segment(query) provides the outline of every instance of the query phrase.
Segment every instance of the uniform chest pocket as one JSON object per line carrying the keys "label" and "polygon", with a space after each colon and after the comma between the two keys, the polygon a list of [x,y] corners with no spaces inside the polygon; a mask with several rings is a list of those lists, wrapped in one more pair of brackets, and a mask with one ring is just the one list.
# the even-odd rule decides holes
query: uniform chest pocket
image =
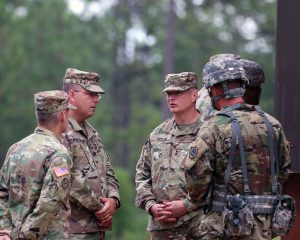
{"label": "uniform chest pocket", "polygon": [[100,155],[100,154],[104,147],[102,143],[101,142],[100,138],[98,136],[94,135],[95,136],[92,136],[90,140],[88,142],[88,146],[90,151],[93,156]]}
{"label": "uniform chest pocket", "polygon": [[189,150],[189,145],[193,142],[176,143],[168,142],[166,141],[165,143],[161,143],[154,148],[153,147],[152,158],[152,165],[153,171],[157,171],[167,169],[173,169],[177,170],[180,169],[183,171],[185,167],[185,163],[187,155]]}
{"label": "uniform chest pocket", "polygon": [[189,153],[189,150],[190,144],[193,142],[189,141],[188,142],[184,142],[178,143],[173,144],[172,155],[171,164],[172,166],[182,170],[186,169],[185,168],[186,159]]}

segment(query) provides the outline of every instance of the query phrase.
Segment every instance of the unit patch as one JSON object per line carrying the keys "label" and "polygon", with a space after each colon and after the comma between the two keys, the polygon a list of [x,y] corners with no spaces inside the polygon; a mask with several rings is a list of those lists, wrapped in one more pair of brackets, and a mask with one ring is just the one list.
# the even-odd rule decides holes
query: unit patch
{"label": "unit patch", "polygon": [[189,152],[189,158],[192,159],[193,159],[197,156],[198,152],[198,148],[196,147],[191,147],[190,151]]}
{"label": "unit patch", "polygon": [[66,190],[69,186],[69,182],[67,178],[64,178],[62,181],[61,185],[64,190]]}

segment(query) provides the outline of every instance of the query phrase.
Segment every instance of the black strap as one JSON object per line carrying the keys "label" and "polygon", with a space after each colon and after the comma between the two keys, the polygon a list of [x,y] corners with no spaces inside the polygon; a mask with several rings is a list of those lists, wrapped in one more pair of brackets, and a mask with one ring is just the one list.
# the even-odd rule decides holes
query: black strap
{"label": "black strap", "polygon": [[[277,143],[275,133],[272,125],[265,115],[265,114],[261,109],[259,106],[255,106],[255,108],[258,113],[263,119],[263,120],[267,127],[268,136],[269,144],[270,165],[271,173],[272,190],[272,194],[276,194],[278,193],[277,182],[277,176],[279,168],[277,147]],[[274,149],[274,145],[276,146]]]}
{"label": "black strap", "polygon": [[229,150],[229,157],[225,173],[224,177],[225,191],[226,191],[230,176],[231,169],[233,162],[234,158],[234,154],[236,147],[237,139],[238,135],[236,129],[234,122],[237,122],[237,120],[236,118],[232,119],[230,115],[229,117],[231,118],[232,124],[232,142],[231,146]]}
{"label": "black strap", "polygon": [[225,191],[227,191],[227,186],[229,181],[231,169],[234,157],[234,153],[236,146],[237,141],[238,139],[240,154],[241,164],[242,168],[243,180],[243,188],[245,196],[250,194],[249,180],[248,177],[248,173],[245,156],[244,144],[240,127],[237,119],[230,110],[226,112],[221,112],[217,114],[220,115],[224,115],[230,117],[232,124],[232,142],[231,146],[229,150],[229,157],[224,177]]}
{"label": "black strap", "polygon": [[238,136],[239,146],[241,162],[243,178],[243,182],[244,190],[245,195],[249,195],[251,193],[250,190],[249,184],[248,173],[245,156],[245,152],[244,143],[240,127],[237,121],[236,120],[237,124]]}

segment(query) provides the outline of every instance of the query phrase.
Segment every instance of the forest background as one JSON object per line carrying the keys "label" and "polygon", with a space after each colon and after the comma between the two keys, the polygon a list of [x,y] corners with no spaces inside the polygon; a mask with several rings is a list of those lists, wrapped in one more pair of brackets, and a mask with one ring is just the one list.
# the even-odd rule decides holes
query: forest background
{"label": "forest background", "polygon": [[161,94],[165,74],[173,72],[192,71],[198,74],[200,88],[203,67],[211,55],[219,53],[237,53],[243,58],[254,60],[263,66],[266,74],[266,82],[263,86],[261,105],[263,109],[272,114],[274,113],[274,99],[276,23],[276,0],[270,0],[154,0],[21,0],[0,0],[0,124],[1,128],[0,143],[0,159],[1,165],[9,146],[32,132],[36,124],[34,114],[33,94],[38,91],[60,89],[65,70],[70,67],[99,73],[101,77],[101,85],[106,91],[94,116],[90,121],[99,131],[120,181],[121,189],[122,206],[114,216],[113,231],[108,234],[108,240],[140,240],[149,239],[149,234],[145,231],[148,217],[145,211],[134,208],[135,187],[134,180],[135,168],[142,146],[155,126],[170,116],[165,104],[165,97]]}

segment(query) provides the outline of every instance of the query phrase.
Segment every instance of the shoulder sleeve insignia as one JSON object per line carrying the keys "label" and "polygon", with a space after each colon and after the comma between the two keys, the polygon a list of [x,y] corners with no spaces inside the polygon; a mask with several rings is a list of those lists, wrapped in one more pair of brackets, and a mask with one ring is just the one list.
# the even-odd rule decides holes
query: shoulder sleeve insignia
{"label": "shoulder sleeve insignia", "polygon": [[189,158],[192,159],[193,159],[197,156],[198,152],[198,148],[196,147],[191,147],[189,153]]}
{"label": "shoulder sleeve insignia", "polygon": [[64,178],[62,182],[61,183],[62,188],[65,190],[67,190],[69,186],[69,182],[67,178]]}
{"label": "shoulder sleeve insignia", "polygon": [[67,165],[62,165],[55,167],[53,170],[54,174],[55,172],[56,177],[61,177],[69,174],[69,171]]}

